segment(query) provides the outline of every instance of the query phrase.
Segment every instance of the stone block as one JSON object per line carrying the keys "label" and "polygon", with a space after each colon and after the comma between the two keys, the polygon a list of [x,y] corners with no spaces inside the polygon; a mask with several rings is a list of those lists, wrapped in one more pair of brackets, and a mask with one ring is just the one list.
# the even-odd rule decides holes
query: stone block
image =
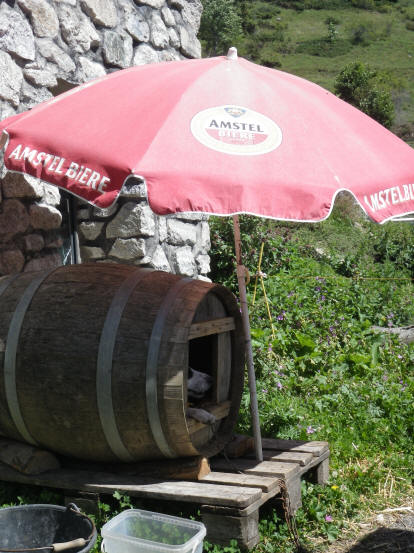
{"label": "stone block", "polygon": [[24,266],[25,258],[23,254],[20,250],[16,248],[0,252],[0,276],[17,273],[21,272]]}
{"label": "stone block", "polygon": [[165,0],[135,0],[135,1],[137,4],[146,5],[156,9],[160,9],[165,3]]}
{"label": "stone block", "polygon": [[155,218],[151,209],[145,204],[137,204],[133,202],[129,202],[124,204],[114,218],[107,224],[106,233],[107,238],[128,238],[140,235],[147,236],[155,236]]}
{"label": "stone block", "polygon": [[157,63],[159,60],[158,54],[152,47],[147,44],[143,43],[138,46],[135,50],[134,54],[133,63],[134,66],[143,65],[151,63]]}
{"label": "stone block", "polygon": [[207,253],[211,248],[210,229],[208,222],[202,221],[198,226],[198,237],[197,241],[199,245],[200,249],[203,253]]}
{"label": "stone block", "polygon": [[184,246],[182,247],[174,248],[171,254],[172,266],[174,273],[183,275],[188,276],[194,276],[197,272],[196,264],[194,258],[192,254],[192,248],[189,246]]}
{"label": "stone block", "polygon": [[39,199],[43,197],[44,189],[43,183],[39,180],[31,176],[15,173],[8,172],[3,180],[3,194],[5,198],[16,198]]}
{"label": "stone block", "polygon": [[1,2],[0,9],[0,49],[3,53],[7,52],[16,55],[24,60],[35,60],[35,46],[33,33],[28,21],[16,10],[9,7],[6,2]]}
{"label": "stone block", "polygon": [[111,0],[81,0],[81,6],[94,23],[106,27],[115,27],[118,22],[118,16],[116,7],[115,3]]}
{"label": "stone block", "polygon": [[167,219],[167,229],[168,235],[167,240],[170,244],[175,245],[188,245],[192,246],[196,243],[197,237],[197,229],[195,224],[189,223],[184,222],[177,219]]}
{"label": "stone block", "polygon": [[196,257],[196,260],[200,275],[201,274],[205,274],[209,273],[211,269],[210,266],[210,258],[209,256],[205,254],[201,254]]}
{"label": "stone block", "polygon": [[158,245],[155,250],[149,263],[152,267],[158,270],[169,272],[171,272],[171,268],[166,255],[162,247]]}
{"label": "stone block", "polygon": [[35,34],[40,37],[46,37],[53,38],[57,36],[59,29],[59,23],[56,12],[50,4],[45,0],[17,0],[18,4],[29,17]]}
{"label": "stone block", "polygon": [[92,79],[104,76],[106,73],[105,68],[100,64],[92,61],[85,57],[80,56],[78,60],[79,64],[79,68],[77,73],[77,77],[80,82],[86,82]]}
{"label": "stone block", "polygon": [[119,34],[113,31],[105,31],[103,39],[102,50],[104,59],[106,63],[112,66],[116,66],[122,68],[126,68],[130,66],[133,54],[133,42],[131,36],[128,34]]}
{"label": "stone block", "polygon": [[124,184],[121,191],[120,195],[123,197],[141,199],[146,199],[147,196],[145,183],[141,181],[136,178],[129,178]]}
{"label": "stone block", "polygon": [[30,218],[30,222],[31,226],[35,229],[48,230],[56,229],[60,227],[62,219],[61,213],[55,207],[42,203],[37,203],[31,205],[29,209]]}
{"label": "stone block", "polygon": [[61,198],[60,191],[58,187],[47,183],[44,183],[44,187],[43,202],[49,205],[56,206],[60,205]]}
{"label": "stone block", "polygon": [[128,239],[118,238],[114,243],[108,255],[122,261],[134,261],[145,256],[145,240],[141,238],[142,239],[130,238]]}
{"label": "stone block", "polygon": [[[12,105],[17,107],[19,104],[20,91],[23,83],[23,74],[20,68],[12,59],[8,53],[0,50],[0,98],[9,101]],[[1,32],[1,26],[0,28],[0,34]],[[1,49],[1,42],[0,47]]]}
{"label": "stone block", "polygon": [[62,37],[67,44],[77,53],[85,53],[91,49],[99,46],[101,42],[101,37],[91,22],[83,13],[68,5],[62,4],[59,8],[58,14]]}
{"label": "stone block", "polygon": [[105,258],[105,253],[103,249],[98,247],[86,246],[81,246],[80,249],[80,254],[82,262],[93,261],[95,261],[100,260]]}
{"label": "stone block", "polygon": [[65,73],[69,73],[75,70],[76,66],[69,55],[55,43],[49,39],[43,38],[45,39],[36,39],[36,45],[38,49],[40,54],[46,59],[56,64],[59,68],[59,69]]}
{"label": "stone block", "polygon": [[166,48],[169,44],[169,34],[167,29],[159,13],[155,12],[152,17],[150,23],[151,38],[151,42],[155,48],[160,49]]}
{"label": "stone block", "polygon": [[191,27],[187,26],[180,26],[179,31],[181,46],[181,50],[184,55],[193,58],[201,58],[201,46],[194,32]]}
{"label": "stone block", "polygon": [[56,253],[46,255],[32,259],[26,263],[24,268],[24,272],[37,271],[41,271],[57,267],[62,265],[62,262],[60,254],[56,252]]}
{"label": "stone block", "polygon": [[19,108],[31,109],[36,106],[40,103],[47,100],[51,99],[54,95],[46,88],[40,88],[31,86],[28,82],[23,80],[21,92],[20,104]]}
{"label": "stone block", "polygon": [[12,236],[25,231],[29,227],[30,219],[25,206],[18,199],[9,199],[2,202],[2,213],[0,213],[0,234],[10,235]]}
{"label": "stone block", "polygon": [[103,222],[90,221],[88,222],[83,222],[78,226],[78,230],[82,239],[89,241],[96,240],[101,233],[104,226]]}
{"label": "stone block", "polygon": [[43,236],[40,234],[29,234],[24,237],[24,242],[25,250],[28,252],[37,252],[41,251],[44,247],[45,246],[45,242]]}
{"label": "stone block", "polygon": [[168,7],[169,6],[164,6],[161,10],[161,14],[165,24],[169,27],[171,27],[175,26],[175,19],[172,12],[171,11]]}
{"label": "stone block", "polygon": [[135,12],[128,15],[125,26],[127,31],[135,41],[142,43],[143,42],[148,42],[150,38],[150,28],[148,23],[143,15],[139,12]]}
{"label": "stone block", "polygon": [[53,87],[57,85],[57,81],[56,77],[53,72],[49,68],[48,70],[36,69],[24,69],[24,75],[27,80],[31,83],[37,86]]}

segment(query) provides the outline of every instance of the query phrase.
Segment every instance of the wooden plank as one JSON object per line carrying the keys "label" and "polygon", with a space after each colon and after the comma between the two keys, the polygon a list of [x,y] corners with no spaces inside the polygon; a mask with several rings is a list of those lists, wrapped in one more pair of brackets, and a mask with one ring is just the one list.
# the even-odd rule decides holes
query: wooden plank
{"label": "wooden plank", "polygon": [[215,400],[217,403],[221,403],[229,398],[231,374],[232,358],[231,335],[228,333],[220,333],[215,338],[213,345],[213,353],[215,372],[215,379],[216,383],[215,390]]}
{"label": "wooden plank", "polygon": [[235,329],[235,323],[233,317],[223,317],[214,319],[200,322],[193,323],[190,327],[188,339],[191,339],[230,331]]}
{"label": "wooden plank", "polygon": [[[314,457],[311,453],[292,451],[265,450],[264,450],[263,453],[263,459],[267,461],[277,461],[289,463],[297,463],[301,466],[305,466],[309,464]],[[249,452],[245,457],[252,458],[255,456],[253,452]]]}
{"label": "wooden plank", "polygon": [[254,441],[253,437],[245,436],[237,434],[233,436],[232,441],[228,443],[225,447],[225,454],[230,458],[234,458],[241,457],[249,452],[254,450]]}
{"label": "wooden plank", "polygon": [[201,481],[211,483],[247,487],[256,487],[265,492],[269,492],[275,490],[275,494],[278,487],[280,491],[280,479],[275,477],[259,476],[247,474],[216,472],[212,471],[201,479]]}
{"label": "wooden plank", "polygon": [[229,461],[223,458],[216,457],[210,460],[211,468],[215,471],[241,471],[247,474],[253,474],[261,476],[265,476],[280,477],[285,479],[292,478],[294,475],[299,474],[299,465],[292,463],[285,463],[274,461],[264,461],[259,463],[255,460],[245,459],[233,459]]}
{"label": "wooden plank", "polygon": [[[228,416],[230,409],[231,405],[231,401],[226,401],[218,405],[207,406],[203,406],[203,409],[214,415],[217,420],[220,420]],[[198,431],[206,426],[205,424],[192,418],[187,418],[187,424],[189,433],[191,434]]]}
{"label": "wooden plank", "polygon": [[329,449],[329,443],[325,441],[308,441],[310,442],[295,440],[288,440],[276,439],[262,438],[262,446],[264,450],[267,449],[283,451],[291,451],[308,453],[312,453],[312,455],[317,457]]}
{"label": "wooden plank", "polygon": [[173,501],[181,501],[200,504],[207,504],[227,506],[242,509],[259,500],[262,494],[261,489],[249,487],[242,487],[199,482],[179,481],[160,481],[153,478],[146,478],[134,476],[127,477],[113,474],[86,471],[62,469],[37,475],[24,475],[0,463],[0,480],[55,488],[113,494],[117,490],[128,494],[132,496]]}
{"label": "wooden plank", "polygon": [[50,452],[38,448],[30,445],[0,437],[0,461],[22,473],[29,474],[37,474],[51,470],[58,469],[60,464],[56,456]]}

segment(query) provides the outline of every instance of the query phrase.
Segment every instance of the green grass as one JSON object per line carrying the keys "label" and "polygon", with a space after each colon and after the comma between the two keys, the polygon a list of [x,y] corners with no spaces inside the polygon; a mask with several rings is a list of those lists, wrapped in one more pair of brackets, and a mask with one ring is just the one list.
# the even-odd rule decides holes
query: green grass
{"label": "green grass", "polygon": [[[413,24],[412,7],[407,9],[405,1],[389,4],[385,13],[378,11],[369,11],[353,7],[333,9],[306,9],[302,11],[281,8],[273,3],[254,0],[251,4],[251,18],[256,24],[256,29],[248,35],[241,37],[237,45],[241,55],[258,63],[263,63],[280,69],[303,77],[333,91],[335,79],[342,68],[350,62],[360,61],[386,74],[390,79],[396,110],[395,122],[392,130],[400,135],[410,143],[414,145],[414,137],[402,129],[402,125],[408,125],[414,133],[414,31],[407,28],[407,24]],[[328,29],[326,21],[330,17],[338,22],[336,39],[330,45],[327,41]],[[265,30],[267,37],[266,41],[260,40]],[[283,40],[280,40],[280,30],[283,26]],[[278,62],[272,66],[272,60]]]}
{"label": "green grass", "polygon": [[[250,311],[261,424],[265,436],[282,438],[328,440],[331,450],[331,480],[326,488],[308,484],[303,486],[304,508],[297,513],[301,538],[323,552],[334,539],[351,531],[355,522],[382,508],[399,504],[413,493],[414,463],[414,417],[412,407],[414,395],[414,348],[400,343],[394,338],[373,332],[371,326],[397,326],[412,323],[414,319],[413,293],[414,257],[412,247],[414,233],[412,225],[391,223],[380,227],[368,222],[349,198],[343,197],[329,220],[313,225],[264,223],[247,218],[242,218],[245,261],[253,275],[257,269],[260,241],[264,240],[263,272],[272,321],[268,317],[264,294],[259,286],[253,306],[254,280],[249,286]],[[270,513],[262,523],[262,541],[257,552],[285,553],[294,550],[287,528],[280,514]],[[224,261],[231,251],[230,230],[225,221],[217,221],[213,233],[215,271],[231,286],[235,286],[231,268]],[[246,391],[240,423],[240,431],[250,431],[249,397]]]}

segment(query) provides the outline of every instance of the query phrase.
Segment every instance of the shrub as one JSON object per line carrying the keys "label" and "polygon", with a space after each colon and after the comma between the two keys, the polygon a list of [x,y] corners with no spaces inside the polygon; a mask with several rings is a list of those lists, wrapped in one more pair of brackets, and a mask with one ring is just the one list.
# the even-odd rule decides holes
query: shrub
{"label": "shrub", "polygon": [[345,66],[336,78],[334,88],[335,92],[339,97],[363,111],[385,126],[389,128],[392,124],[394,116],[394,107],[390,92],[387,88],[387,80],[384,75],[380,75],[374,70],[367,65],[360,62],[355,62]]}

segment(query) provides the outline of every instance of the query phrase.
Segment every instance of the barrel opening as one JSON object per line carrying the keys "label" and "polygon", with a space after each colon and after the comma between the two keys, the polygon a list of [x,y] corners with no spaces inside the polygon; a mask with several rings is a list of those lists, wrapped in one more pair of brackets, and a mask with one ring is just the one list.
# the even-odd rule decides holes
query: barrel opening
{"label": "barrel opening", "polygon": [[189,341],[189,365],[187,381],[188,383],[188,400],[193,404],[201,405],[207,403],[212,403],[215,395],[216,382],[214,377],[216,372],[213,356],[215,336],[208,336],[206,337],[200,337]]}

